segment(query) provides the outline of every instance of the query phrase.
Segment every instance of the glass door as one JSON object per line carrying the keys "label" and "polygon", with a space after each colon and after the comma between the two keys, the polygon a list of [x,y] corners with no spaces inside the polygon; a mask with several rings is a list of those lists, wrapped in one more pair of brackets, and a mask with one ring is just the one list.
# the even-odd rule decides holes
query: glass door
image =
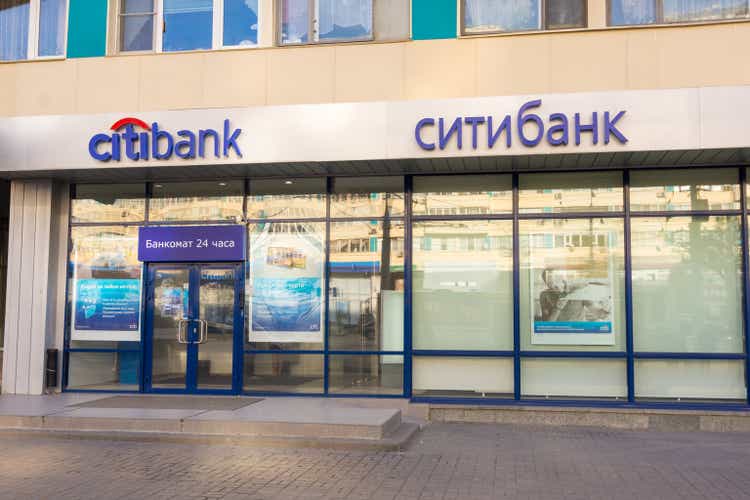
{"label": "glass door", "polygon": [[147,323],[146,328],[146,365],[145,389],[150,392],[221,393],[237,393],[241,390],[240,370],[236,363],[241,359],[242,331],[241,264],[153,264],[149,266]]}

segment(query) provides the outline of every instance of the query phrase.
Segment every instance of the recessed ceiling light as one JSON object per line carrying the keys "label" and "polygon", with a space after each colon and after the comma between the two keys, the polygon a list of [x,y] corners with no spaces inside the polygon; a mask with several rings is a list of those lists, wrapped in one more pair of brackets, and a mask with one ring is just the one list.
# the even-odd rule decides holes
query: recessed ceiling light
{"label": "recessed ceiling light", "polygon": [[290,185],[293,184],[293,181],[289,180],[286,180],[285,183],[286,185]]}
{"label": "recessed ceiling light", "polygon": [[227,185],[227,183],[225,182],[219,182],[218,185],[222,187],[226,187]]}
{"label": "recessed ceiling light", "polygon": [[163,188],[163,185],[159,184],[155,184],[154,187],[158,189]]}

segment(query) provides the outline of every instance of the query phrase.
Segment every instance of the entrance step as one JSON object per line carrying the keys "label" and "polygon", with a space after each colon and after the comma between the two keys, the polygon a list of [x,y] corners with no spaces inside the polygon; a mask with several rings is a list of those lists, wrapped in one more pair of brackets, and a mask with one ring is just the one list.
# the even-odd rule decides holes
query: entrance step
{"label": "entrance step", "polygon": [[[63,437],[107,439],[133,439],[167,441],[195,441],[228,444],[252,443],[279,446],[309,446],[353,449],[394,450],[402,449],[420,428],[418,423],[402,421],[401,410],[387,407],[372,408],[347,404],[346,400],[315,398],[235,398],[235,404],[219,404],[215,398],[193,398],[189,403],[176,396],[163,397],[136,396],[143,402],[139,406],[132,396],[120,402],[102,399],[58,406],[44,405],[43,410],[29,416],[17,407],[15,412],[4,409],[0,397],[0,429],[6,432],[30,432]],[[235,409],[213,409],[221,406]]]}

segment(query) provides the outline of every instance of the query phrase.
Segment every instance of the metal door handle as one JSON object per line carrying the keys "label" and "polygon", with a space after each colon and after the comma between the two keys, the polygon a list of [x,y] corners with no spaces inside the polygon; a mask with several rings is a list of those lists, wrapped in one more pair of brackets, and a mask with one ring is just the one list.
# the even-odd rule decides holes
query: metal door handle
{"label": "metal door handle", "polygon": [[185,328],[183,327],[190,321],[187,319],[182,319],[178,320],[177,338],[177,342],[181,344],[187,344],[189,343],[184,337]]}
{"label": "metal door handle", "polygon": [[199,339],[198,344],[202,344],[206,342],[208,337],[207,332],[208,328],[208,324],[206,320],[197,320],[200,324],[200,335]]}

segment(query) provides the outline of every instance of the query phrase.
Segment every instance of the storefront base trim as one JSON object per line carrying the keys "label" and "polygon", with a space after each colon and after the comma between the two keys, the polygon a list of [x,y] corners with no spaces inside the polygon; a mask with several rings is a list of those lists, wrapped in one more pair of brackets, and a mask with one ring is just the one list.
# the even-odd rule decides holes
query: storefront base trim
{"label": "storefront base trim", "polygon": [[750,432],[750,407],[743,407],[744,411],[729,411],[685,409],[653,409],[640,407],[622,408],[566,407],[516,406],[511,405],[503,406],[431,404],[429,411],[430,422],[453,423],[479,423],[516,424],[538,426],[577,426],[632,430],[648,430],[674,432],[689,431],[722,432]]}

